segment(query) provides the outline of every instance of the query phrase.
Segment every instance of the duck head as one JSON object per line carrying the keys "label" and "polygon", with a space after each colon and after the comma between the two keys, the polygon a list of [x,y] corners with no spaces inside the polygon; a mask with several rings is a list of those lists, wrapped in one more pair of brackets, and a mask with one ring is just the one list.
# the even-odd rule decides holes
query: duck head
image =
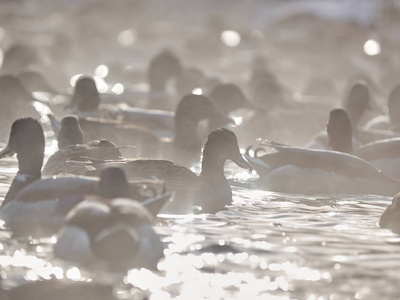
{"label": "duck head", "polygon": [[209,119],[214,116],[217,116],[220,120],[224,120],[225,124],[234,122],[229,118],[218,109],[217,109],[207,96],[201,95],[190,94],[183,97],[177,107],[175,115],[175,123],[183,122],[188,123],[197,123],[205,119]]}
{"label": "duck head", "polygon": [[246,104],[247,101],[245,96],[242,91],[238,86],[234,84],[229,83],[227,84],[220,84],[215,87],[210,93],[210,97],[212,101],[215,106],[226,114],[227,114],[237,109],[248,106]]}
{"label": "duck head", "polygon": [[93,111],[97,110],[98,106],[100,102],[100,96],[95,83],[94,79],[90,77],[83,76],[78,79],[76,83],[73,97],[69,107],[75,108],[83,112]]}
{"label": "duck head", "polygon": [[123,170],[119,168],[115,167],[109,167],[101,171],[100,180],[97,186],[97,194],[102,197],[111,199],[119,197],[129,197],[130,196],[128,184],[126,176]]}
{"label": "duck head", "polygon": [[57,136],[58,145],[59,149],[61,149],[71,145],[78,144],[83,144],[83,132],[79,124],[79,120],[76,116],[70,115],[72,116],[67,116],[62,119],[61,122],[61,128]]}
{"label": "duck head", "polygon": [[329,120],[327,126],[327,131],[329,138],[329,143],[333,150],[348,153],[352,153],[352,127],[350,119],[347,113],[344,109],[335,109],[330,112]]}
{"label": "duck head", "polygon": [[353,129],[357,128],[360,120],[362,116],[368,107],[370,103],[371,99],[369,90],[365,82],[361,81],[356,81],[351,87],[349,92],[345,100],[344,107],[348,113],[350,119],[353,127]]}
{"label": "duck head", "polygon": [[246,161],[240,152],[236,136],[233,132],[229,130],[224,128],[220,128],[210,133],[205,144],[203,149],[202,168],[202,175],[205,175],[209,172],[215,172],[215,168],[220,168],[221,166],[223,171],[223,166],[226,160],[231,160],[240,167],[245,169],[252,170],[252,166]]}
{"label": "duck head", "polygon": [[182,68],[179,60],[174,53],[168,50],[165,50],[155,56],[151,61],[149,65],[147,74],[148,78],[149,85],[152,92],[164,92],[166,82],[171,78],[176,77],[180,73]]}
{"label": "duck head", "polygon": [[19,173],[36,176],[40,178],[42,164],[43,163],[45,143],[43,130],[39,122],[32,118],[22,118],[15,121],[12,125],[10,136],[7,146],[0,152],[0,158],[11,156],[16,153],[17,155],[19,166]]}

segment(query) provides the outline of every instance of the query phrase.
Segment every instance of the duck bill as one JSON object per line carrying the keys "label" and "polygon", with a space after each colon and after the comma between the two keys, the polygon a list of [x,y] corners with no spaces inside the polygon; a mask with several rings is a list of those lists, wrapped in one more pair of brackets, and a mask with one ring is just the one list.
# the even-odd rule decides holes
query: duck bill
{"label": "duck bill", "polygon": [[254,170],[253,169],[252,165],[240,154],[237,158],[232,160],[235,164],[242,168],[247,169],[250,171]]}
{"label": "duck bill", "polygon": [[0,152],[0,159],[5,157],[10,156],[16,153],[11,149],[9,145],[8,145],[1,151]]}

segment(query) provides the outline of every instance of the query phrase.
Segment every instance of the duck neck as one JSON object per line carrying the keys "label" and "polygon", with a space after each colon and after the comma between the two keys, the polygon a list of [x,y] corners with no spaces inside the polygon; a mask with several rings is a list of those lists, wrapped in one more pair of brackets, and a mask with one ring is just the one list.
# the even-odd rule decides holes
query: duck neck
{"label": "duck neck", "polygon": [[174,141],[175,143],[188,145],[189,144],[200,144],[201,146],[201,140],[197,132],[197,123],[192,121],[183,120],[176,117],[175,122],[175,134]]}
{"label": "duck neck", "polygon": [[330,141],[330,145],[333,150],[346,153],[352,153],[352,136],[351,129],[349,133],[344,132],[335,136],[330,135],[329,137]]}
{"label": "duck neck", "polygon": [[200,176],[210,178],[222,178],[226,180],[224,173],[224,166],[226,159],[222,158],[220,154],[215,151],[208,149],[207,144],[206,144],[203,150],[202,161],[202,170]]}
{"label": "duck neck", "polygon": [[7,194],[2,204],[3,207],[7,203],[16,198],[17,194],[25,187],[31,183],[41,178],[41,171],[43,160],[44,155],[42,150],[40,155],[39,153],[35,155],[33,152],[27,153],[19,153],[17,156],[19,165],[19,169],[17,174],[13,181]]}

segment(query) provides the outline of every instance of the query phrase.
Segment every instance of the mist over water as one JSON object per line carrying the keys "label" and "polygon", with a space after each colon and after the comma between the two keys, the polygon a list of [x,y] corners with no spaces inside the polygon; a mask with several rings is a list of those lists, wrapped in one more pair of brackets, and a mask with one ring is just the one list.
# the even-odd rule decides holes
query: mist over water
{"label": "mist over water", "polygon": [[[249,85],[251,66],[265,63],[292,97],[302,102],[318,100],[325,112],[302,118],[301,113],[285,116],[286,128],[266,128],[265,138],[302,147],[326,125],[329,109],[339,106],[351,79],[363,75],[371,81],[371,90],[377,103],[384,107],[389,90],[398,82],[400,56],[397,52],[400,42],[398,35],[399,15],[391,15],[390,8],[400,8],[398,1],[226,1],[157,1],[96,1],[59,1],[0,1],[0,66],[6,49],[15,43],[21,42],[36,45],[41,53],[40,62],[30,62],[28,67],[41,70],[45,78],[60,94],[51,100],[56,103],[69,94],[82,74],[93,75],[102,99],[117,99],[118,103],[135,98],[135,107],[146,107],[146,102],[136,95],[149,93],[146,71],[150,58],[164,49],[170,49],[188,66],[198,67],[211,78],[224,82],[234,82],[243,88],[247,97],[252,98]],[[0,230],[0,271],[2,288],[8,289],[29,281],[46,280],[52,278],[111,284],[118,299],[314,299],[400,299],[400,236],[378,226],[380,217],[393,198],[368,194],[357,195],[333,194],[310,195],[279,193],[261,189],[254,184],[257,175],[227,163],[225,170],[233,191],[233,204],[215,214],[184,215],[160,214],[156,220],[155,229],[165,243],[165,259],[160,260],[157,271],[133,269],[123,274],[104,269],[89,269],[54,258],[51,250],[56,237],[39,240],[23,238],[14,239],[4,227]],[[4,199],[18,166],[16,158],[0,159],[0,200]],[[57,150],[45,111],[41,111],[46,133],[46,159]],[[237,139],[242,149],[256,142],[252,135],[242,133]],[[176,90],[177,82],[168,82],[167,89]],[[199,95],[208,91],[196,87],[192,92]],[[236,116],[238,126],[249,116]],[[9,130],[7,126],[3,141],[7,142]],[[37,103],[37,110],[46,108]]]}

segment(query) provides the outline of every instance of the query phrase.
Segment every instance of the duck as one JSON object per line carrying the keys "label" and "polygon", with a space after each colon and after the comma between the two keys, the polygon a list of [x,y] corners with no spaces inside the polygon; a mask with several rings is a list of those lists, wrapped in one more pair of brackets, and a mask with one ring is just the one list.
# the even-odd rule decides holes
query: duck
{"label": "duck", "polygon": [[0,75],[0,101],[2,104],[2,109],[0,112],[1,127],[0,134],[0,139],[5,141],[8,136],[8,128],[10,128],[14,120],[24,116],[28,116],[36,118],[40,118],[40,114],[36,110],[34,106],[35,100],[21,83],[18,78],[12,75]]}
{"label": "duck", "polygon": [[391,205],[389,205],[382,215],[379,222],[380,227],[384,228],[389,229],[395,233],[400,235],[400,193],[397,193],[393,198]]}
{"label": "duck", "polygon": [[123,157],[117,146],[108,140],[104,139],[91,141],[84,144],[84,137],[83,132],[79,124],[79,119],[73,115],[65,116],[61,121],[61,127],[57,135],[58,146],[59,150],[49,157],[42,171],[42,175],[49,176],[57,175],[61,173],[79,175],[84,174],[88,170],[81,164],[67,164],[68,161],[81,157],[88,157],[96,159],[119,159]]}
{"label": "duck", "polygon": [[156,269],[158,261],[163,257],[164,245],[152,227],[153,221],[153,215],[140,203],[131,199],[123,198],[118,198],[106,201],[92,197],[76,205],[67,215],[65,223],[57,235],[57,241],[54,246],[54,255],[62,259],[79,265],[92,266],[103,264],[110,268],[120,270],[127,270],[131,268],[141,268]]}
{"label": "duck", "polygon": [[168,160],[142,159],[136,159],[120,161],[113,161],[93,162],[92,166],[96,168],[96,171],[90,171],[86,175],[95,177],[102,168],[110,166],[119,167],[124,170],[128,177],[154,177],[164,181],[167,188],[173,192],[173,201],[170,202],[163,208],[162,213],[215,213],[223,209],[228,205],[232,203],[232,190],[230,185],[224,174],[224,165],[227,160],[233,161],[238,166],[249,170],[253,167],[245,160],[240,152],[236,135],[231,131],[225,128],[221,128],[214,131],[209,134],[205,143],[202,154],[201,171],[198,175],[188,168]]}
{"label": "duck", "polygon": [[258,174],[259,176],[258,182],[259,186],[268,190],[280,192],[310,194],[369,194],[389,195],[398,189],[399,185],[399,181],[388,176],[364,160],[356,156],[346,153],[336,151],[312,149],[284,145],[268,141],[262,141],[261,144],[265,146],[272,147],[276,152],[266,154],[257,158],[246,156]]}
{"label": "duck", "polygon": [[130,183],[128,191],[122,187],[124,176],[120,171],[112,169],[100,174],[101,178],[89,178],[82,176],[70,176],[42,178],[41,171],[44,155],[44,137],[43,130],[39,122],[32,118],[20,118],[13,123],[8,144],[0,153],[1,158],[17,153],[18,165],[19,169],[0,207],[0,218],[15,236],[49,236],[53,234],[60,228],[65,216],[72,207],[83,200],[83,195],[94,194],[106,197],[131,197],[142,200],[148,198],[142,191],[145,185],[158,189],[159,183],[146,180],[142,184],[137,180]]}

